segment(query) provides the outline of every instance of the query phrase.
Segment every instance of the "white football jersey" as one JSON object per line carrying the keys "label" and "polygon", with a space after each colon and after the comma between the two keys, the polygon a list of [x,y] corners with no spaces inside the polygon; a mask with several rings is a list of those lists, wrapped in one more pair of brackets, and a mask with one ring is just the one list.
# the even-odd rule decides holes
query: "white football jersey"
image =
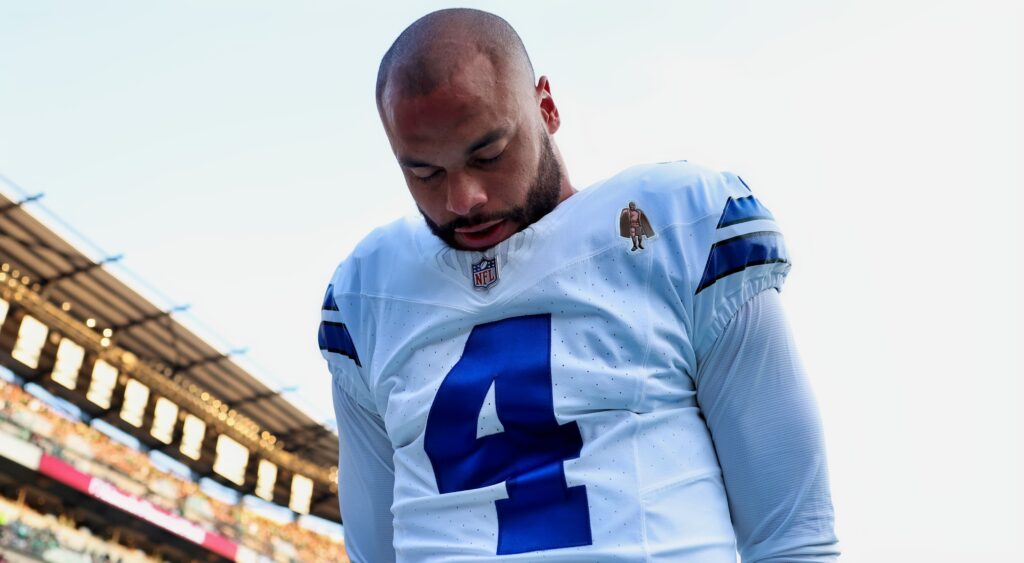
{"label": "white football jersey", "polygon": [[780,288],[790,265],[776,222],[738,177],[679,162],[635,167],[569,197],[539,221],[486,252],[455,251],[432,235],[421,218],[400,221],[376,230],[337,268],[325,299],[319,342],[337,387],[381,421],[393,451],[393,546],[399,561],[669,561],[736,562],[736,541],[724,482],[712,438],[695,396],[698,367],[739,307],[766,288]]}

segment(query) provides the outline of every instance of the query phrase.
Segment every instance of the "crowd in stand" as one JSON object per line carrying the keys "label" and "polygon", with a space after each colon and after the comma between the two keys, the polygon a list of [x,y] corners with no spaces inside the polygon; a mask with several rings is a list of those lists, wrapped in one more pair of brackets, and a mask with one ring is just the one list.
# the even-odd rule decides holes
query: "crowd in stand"
{"label": "crowd in stand", "polygon": [[141,551],[131,549],[95,536],[86,527],[79,528],[66,518],[42,514],[26,506],[0,498],[0,562],[5,560],[3,552],[21,554],[41,561],[77,563],[154,563],[160,560],[149,557]]}
{"label": "crowd in stand", "polygon": [[195,482],[158,469],[144,453],[115,441],[85,423],[60,414],[16,385],[0,380],[0,431],[15,435],[39,446],[48,453],[64,460],[79,470],[109,482],[124,491],[147,500],[166,511],[181,516],[270,558],[284,562],[347,561],[341,541],[312,531],[293,522],[281,523],[264,517],[242,504],[230,505],[205,494]]}

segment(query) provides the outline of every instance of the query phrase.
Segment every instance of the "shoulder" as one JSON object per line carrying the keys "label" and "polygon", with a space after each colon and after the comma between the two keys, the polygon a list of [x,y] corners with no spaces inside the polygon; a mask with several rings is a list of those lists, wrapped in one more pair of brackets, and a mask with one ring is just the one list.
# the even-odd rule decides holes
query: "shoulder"
{"label": "shoulder", "polygon": [[780,289],[789,270],[789,258],[780,229],[771,213],[738,175],[682,161],[634,166],[595,186],[594,201],[598,201],[609,211],[614,208],[623,236],[630,235],[624,213],[631,202],[640,213],[638,230],[653,241],[643,243],[651,251],[653,260],[669,277],[677,295],[691,313],[695,349],[699,358],[707,351],[739,306],[761,291],[772,288]]}
{"label": "shoulder", "polygon": [[778,228],[770,211],[754,194],[742,178],[732,172],[720,171],[683,161],[634,166],[594,186],[595,190],[604,192],[604,196],[594,199],[614,200],[624,213],[631,202],[664,231],[673,231],[698,247],[703,255],[711,251],[713,245],[737,235],[745,235],[762,230],[778,232]]}
{"label": "shoulder", "polygon": [[790,269],[790,259],[781,230],[767,206],[757,198],[748,185],[736,174],[680,162],[641,167],[631,173],[646,179],[640,192],[649,198],[646,211],[656,223],[662,223],[665,237],[659,250],[668,270],[676,271],[692,308],[694,333],[693,338],[698,359],[704,355],[741,305],[757,294],[768,289],[780,290]]}
{"label": "shoulder", "polygon": [[677,224],[692,223],[709,216],[721,213],[726,202],[731,198],[739,198],[751,195],[750,190],[738,176],[729,172],[722,172],[685,161],[677,161],[633,166],[593,187],[618,200],[624,210],[631,200],[647,215],[658,219],[662,226],[667,227]]}
{"label": "shoulder", "polygon": [[426,228],[421,218],[409,216],[399,219],[375,229],[358,243],[347,257],[340,262],[333,274],[330,283],[336,294],[360,294],[380,290],[376,286],[388,279],[387,272],[399,271],[403,264],[417,263],[421,239]]}
{"label": "shoulder", "polygon": [[389,277],[386,272],[394,269],[397,262],[415,260],[416,221],[411,218],[403,218],[378,228],[365,237],[335,269],[326,287],[321,308],[321,349],[324,349],[325,328],[340,334],[338,341],[343,342],[344,346],[335,347],[353,360],[355,364],[361,365],[356,352],[367,348],[368,343],[361,331],[349,329],[364,326],[363,320],[372,316],[364,296],[379,294]]}
{"label": "shoulder", "polygon": [[326,360],[336,386],[372,412],[376,412],[375,402],[366,378],[373,356],[375,333],[367,321],[375,317],[372,300],[363,298],[387,291],[387,281],[397,276],[387,276],[387,271],[393,271],[404,263],[415,262],[417,227],[424,227],[412,218],[404,218],[378,228],[365,237],[336,268],[327,284],[320,310],[320,322],[317,336],[320,352]]}

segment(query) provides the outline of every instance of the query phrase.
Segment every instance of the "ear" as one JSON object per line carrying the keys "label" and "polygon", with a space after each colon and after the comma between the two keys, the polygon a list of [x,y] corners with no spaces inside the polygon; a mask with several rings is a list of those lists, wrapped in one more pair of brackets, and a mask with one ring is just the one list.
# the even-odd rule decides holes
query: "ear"
{"label": "ear", "polygon": [[560,119],[557,107],[551,94],[549,79],[545,76],[541,76],[536,87],[536,94],[538,101],[542,120],[549,135],[555,133],[560,127]]}

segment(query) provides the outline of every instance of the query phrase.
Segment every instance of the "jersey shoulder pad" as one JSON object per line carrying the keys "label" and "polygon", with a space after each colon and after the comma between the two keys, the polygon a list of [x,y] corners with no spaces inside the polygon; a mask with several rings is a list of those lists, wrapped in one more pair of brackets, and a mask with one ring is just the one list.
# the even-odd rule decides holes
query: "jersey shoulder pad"
{"label": "jersey shoulder pad", "polygon": [[397,271],[402,263],[415,262],[418,245],[417,237],[419,229],[423,227],[421,218],[405,217],[375,229],[356,245],[349,256],[342,262],[335,274],[334,283],[349,293],[376,293],[381,289],[376,286],[392,277],[387,273]]}
{"label": "jersey shoulder pad", "polygon": [[351,285],[353,261],[347,260],[338,267],[327,288],[322,302],[317,337],[319,349],[327,363],[334,385],[351,396],[355,401],[372,412],[376,411],[370,388],[365,380],[364,363],[367,353],[366,335],[361,329],[362,307],[355,294],[345,291]]}
{"label": "jersey shoulder pad", "polygon": [[336,282],[332,281],[327,287],[321,308],[321,320],[318,332],[318,343],[322,353],[328,361],[333,360],[332,355],[343,356],[349,360],[358,368],[363,367],[349,328],[349,324],[358,318],[359,312],[352,307],[346,307],[344,313],[340,304],[347,301],[345,293],[339,298],[336,291]]}
{"label": "jersey shoulder pad", "polygon": [[739,176],[728,172],[720,172],[683,162],[655,165],[658,169],[647,173],[658,180],[650,185],[657,188],[661,196],[652,212],[662,216],[670,254],[681,258],[682,278],[687,301],[692,305],[695,350],[699,359],[709,349],[737,310],[750,298],[768,288],[780,289],[791,266],[783,237],[773,215]]}
{"label": "jersey shoulder pad", "polygon": [[721,211],[721,206],[728,197],[739,197],[750,195],[750,191],[739,177],[726,172],[720,172],[685,161],[638,165],[627,169],[595,186],[608,197],[620,202],[633,202],[651,216],[657,216],[659,223],[665,227],[681,224],[689,224]]}
{"label": "jersey shoulder pad", "polygon": [[375,331],[370,319],[374,318],[371,301],[365,296],[377,293],[379,285],[388,279],[386,272],[395,267],[394,262],[405,259],[401,254],[409,252],[412,222],[403,219],[377,229],[360,242],[348,257],[337,267],[325,292],[321,305],[321,316],[317,336],[319,349],[327,362],[335,383],[362,405],[376,413],[367,378],[368,365],[371,360]]}

